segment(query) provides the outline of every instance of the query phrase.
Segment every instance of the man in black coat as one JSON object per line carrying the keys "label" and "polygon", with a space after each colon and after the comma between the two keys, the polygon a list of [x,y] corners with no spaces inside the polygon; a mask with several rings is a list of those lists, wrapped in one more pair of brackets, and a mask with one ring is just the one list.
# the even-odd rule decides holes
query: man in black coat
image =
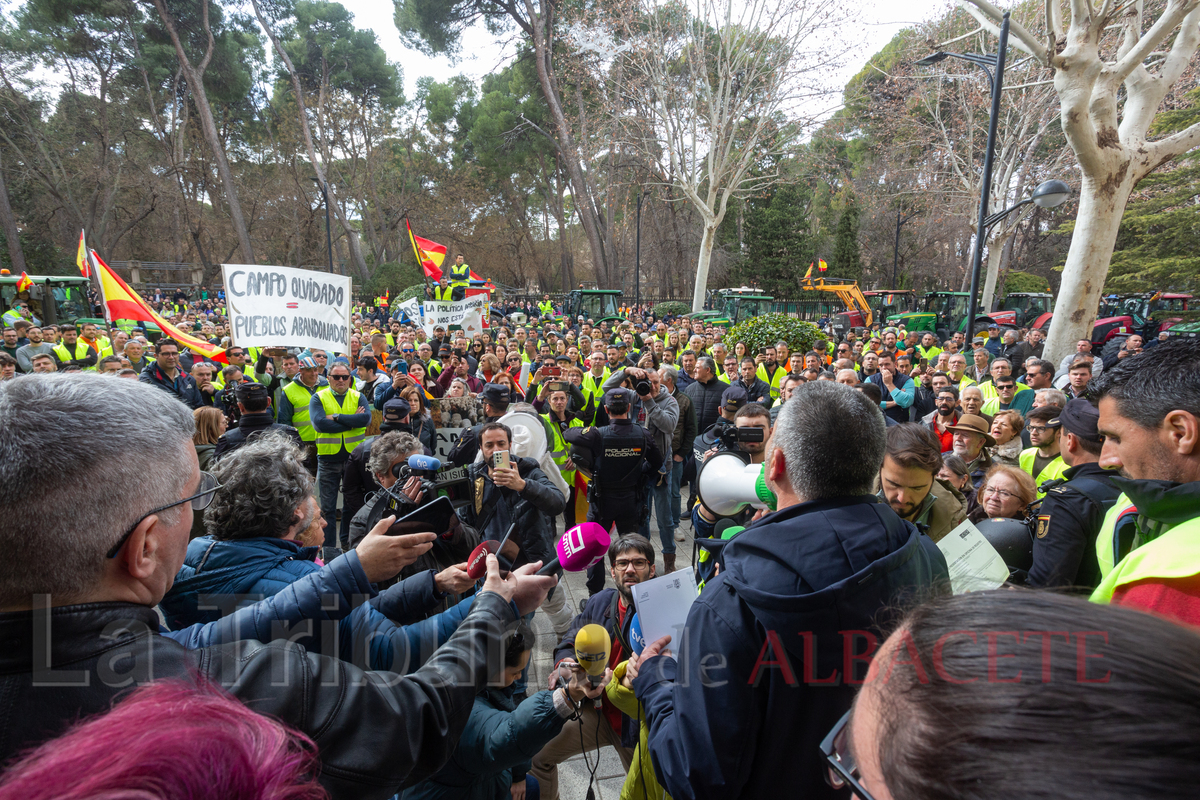
{"label": "man in black coat", "polygon": [[206,405],[194,379],[181,369],[179,357],[179,345],[173,340],[164,338],[159,340],[156,349],[156,361],[148,364],[139,377],[140,382],[150,384],[174,396],[194,411]]}

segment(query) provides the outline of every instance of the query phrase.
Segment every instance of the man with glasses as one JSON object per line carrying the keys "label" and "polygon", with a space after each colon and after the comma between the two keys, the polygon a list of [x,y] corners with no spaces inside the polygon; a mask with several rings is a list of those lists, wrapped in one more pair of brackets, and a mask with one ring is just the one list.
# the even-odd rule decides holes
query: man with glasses
{"label": "man with glasses", "polygon": [[1026,429],[1029,433],[1032,447],[1022,451],[1019,457],[1019,467],[1033,477],[1038,488],[1038,500],[1045,496],[1045,491],[1041,485],[1047,481],[1058,480],[1068,468],[1061,455],[1059,435],[1061,408],[1056,406],[1043,406],[1029,412],[1026,422]]}
{"label": "man with glasses", "polygon": [[319,368],[312,358],[306,357],[298,360],[297,377],[285,385],[280,395],[280,404],[276,420],[281,424],[295,427],[303,442],[306,455],[304,464],[314,476],[317,471],[317,434],[311,420],[309,412],[310,404],[318,391],[329,386],[328,381],[319,375]]}
{"label": "man with glasses", "polygon": [[[607,557],[615,587],[604,589],[590,598],[554,650],[555,669],[550,674],[549,689],[565,685],[571,675],[582,669],[575,660],[575,639],[580,629],[589,624],[598,624],[606,630],[612,643],[607,667],[615,668],[632,655],[630,627],[634,614],[633,587],[656,576],[654,547],[646,538],[637,534],[627,534],[616,539],[610,546]],[[598,708],[586,703],[579,709],[580,725],[570,723],[533,758],[530,773],[537,779],[543,800],[558,800],[558,764],[582,753],[595,753],[600,747],[611,746],[616,751],[624,770],[628,772],[639,737],[639,724],[607,701]]]}
{"label": "man with glasses", "polygon": [[882,503],[862,501],[874,488],[886,451],[885,423],[878,406],[862,393],[830,381],[812,381],[800,387],[783,407],[769,444],[763,479],[776,497],[776,510],[753,522],[722,548],[723,569],[690,606],[682,643],[664,637],[649,644],[626,671],[649,726],[647,748],[662,788],[673,797],[708,798],[833,797],[824,782],[824,761],[816,744],[851,706],[857,684],[863,680],[870,661],[849,659],[845,653],[864,654],[899,598],[933,591],[949,578],[945,560],[932,541]]}
{"label": "man with glasses", "polygon": [[156,361],[148,365],[139,376],[140,381],[154,386],[171,394],[193,410],[205,406],[204,400],[194,380],[179,368],[179,345],[173,340],[165,338],[159,340],[156,350]]}
{"label": "man with glasses", "polygon": [[[156,609],[184,563],[195,510],[205,508],[219,486],[199,471],[192,439],[192,412],[164,394],[134,382],[77,375],[30,376],[0,386],[0,512],[0,542],[10,566],[0,577],[0,635],[9,644],[0,655],[5,689],[0,700],[6,735],[0,745],[2,761],[59,734],[78,719],[107,711],[134,687],[165,679],[222,686],[252,711],[271,716],[321,743],[314,768],[331,797],[383,800],[415,776],[432,774],[449,759],[470,715],[473,699],[495,674],[484,654],[502,651],[501,632],[540,603],[553,580],[517,574],[501,580],[497,560],[489,558],[489,576],[462,625],[411,677],[384,671],[374,676],[353,663],[321,654],[322,634],[303,636],[301,623],[344,619],[352,610],[350,595],[375,596],[358,551],[338,559],[278,595],[206,626],[164,633]],[[382,526],[372,546],[394,552],[389,569],[398,570],[412,549],[405,537],[384,536]],[[387,593],[376,598],[376,609],[401,612],[405,598]],[[136,426],[121,414],[92,414],[95,408],[138,409]],[[137,485],[140,491],[104,503],[114,485]],[[320,595],[332,592],[342,601],[337,609],[323,610]],[[29,646],[33,630],[45,633],[42,650]],[[59,421],[48,434],[36,432],[46,416]],[[63,461],[48,471],[47,455],[52,450]]]}
{"label": "man with glasses", "polygon": [[308,410],[312,425],[316,432],[317,474],[322,514],[326,520],[325,545],[348,547],[350,515],[344,515],[338,536],[337,504],[345,464],[353,450],[366,438],[366,428],[372,419],[366,397],[353,388],[350,367],[343,363],[336,363],[329,369],[329,386],[316,392],[310,400]]}

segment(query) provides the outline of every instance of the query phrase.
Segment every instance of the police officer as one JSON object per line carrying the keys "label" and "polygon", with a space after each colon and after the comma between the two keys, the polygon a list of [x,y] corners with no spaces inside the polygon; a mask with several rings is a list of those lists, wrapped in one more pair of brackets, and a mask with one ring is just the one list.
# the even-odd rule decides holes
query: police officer
{"label": "police officer", "polygon": [[479,449],[479,431],[485,423],[496,421],[507,412],[511,399],[508,387],[502,384],[489,384],[485,385],[480,393],[482,399],[485,418],[484,422],[464,431],[448,455],[449,461],[457,468],[474,462]]}
{"label": "police officer", "polygon": [[[571,458],[579,466],[591,464],[588,521],[598,522],[608,531],[615,525],[618,535],[637,533],[645,507],[646,476],[662,467],[663,457],[649,431],[637,425],[628,417],[636,395],[630,390],[620,387],[609,390],[604,397],[604,406],[611,423],[603,427],[569,428],[563,432],[564,439],[572,445]],[[588,569],[587,586],[591,596],[604,589],[604,570],[602,564]]]}
{"label": "police officer", "polygon": [[1068,467],[1061,478],[1044,482],[1041,487],[1047,492],[1037,515],[1033,548],[1033,561],[1026,584],[1037,587],[1084,586],[1094,588],[1100,579],[1094,544],[1108,510],[1115,502],[1121,490],[1111,481],[1117,472],[1102,468],[1099,463],[1103,442],[1097,430],[1099,411],[1087,399],[1073,399],[1063,408],[1058,417],[1047,422],[1049,426],[1060,425],[1061,457]]}
{"label": "police officer", "polygon": [[214,460],[237,449],[262,433],[269,431],[280,431],[289,437],[298,448],[302,448],[302,440],[296,428],[275,422],[271,410],[270,395],[267,388],[260,383],[244,382],[236,385],[234,392],[240,414],[237,426],[221,435],[212,456]]}

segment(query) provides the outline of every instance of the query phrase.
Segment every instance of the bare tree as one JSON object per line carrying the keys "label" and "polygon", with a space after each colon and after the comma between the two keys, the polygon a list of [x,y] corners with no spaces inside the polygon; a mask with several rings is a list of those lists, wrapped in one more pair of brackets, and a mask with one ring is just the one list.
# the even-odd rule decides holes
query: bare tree
{"label": "bare tree", "polygon": [[242,258],[247,265],[256,263],[253,248],[233,177],[209,103],[203,81],[203,75],[213,56],[215,41],[209,23],[209,0],[201,0],[201,21],[207,40],[205,52],[199,64],[193,64],[186,52],[177,29],[175,21],[162,0],[154,0],[154,5],[172,42],[187,84],[193,96],[204,136],[211,150],[226,196],[232,225],[239,244]]}
{"label": "bare tree", "polygon": [[17,223],[11,207],[3,173],[3,166],[0,162],[0,228],[4,232],[13,272],[24,272],[26,268],[23,252],[20,244]]}
{"label": "bare tree", "polygon": [[[1062,129],[1079,163],[1082,176],[1079,210],[1044,354],[1053,361],[1067,354],[1075,340],[1089,338],[1126,204],[1133,189],[1145,176],[1200,144],[1200,122],[1155,142],[1147,138],[1163,100],[1188,67],[1200,44],[1200,0],[1168,0],[1158,18],[1145,29],[1142,0],[1069,0],[1070,20],[1064,32],[1061,0],[1043,0],[1047,41],[1041,41],[1021,23],[1012,21],[1010,42],[1051,69],[1059,100]],[[964,0],[964,7],[986,30],[997,33],[1003,12],[986,0]],[[1120,35],[1105,35],[1112,26]],[[1159,48],[1173,36],[1169,49]]]}
{"label": "bare tree", "polygon": [[794,147],[825,92],[818,77],[829,75],[847,49],[838,42],[847,13],[845,5],[828,0],[752,0],[736,4],[731,0],[694,0],[694,5],[641,0],[639,14],[622,16],[622,38],[629,44],[626,89],[650,115],[635,142],[651,162],[667,161],[667,178],[698,211],[702,225],[692,309],[699,311],[703,306],[716,235],[732,198],[766,190],[781,179],[776,164]]}

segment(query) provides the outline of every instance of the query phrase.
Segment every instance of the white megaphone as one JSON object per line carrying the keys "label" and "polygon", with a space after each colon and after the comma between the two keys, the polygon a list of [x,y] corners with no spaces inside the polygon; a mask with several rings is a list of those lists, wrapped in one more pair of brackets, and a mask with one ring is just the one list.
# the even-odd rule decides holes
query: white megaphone
{"label": "white megaphone", "polygon": [[776,507],[776,496],[766,483],[764,464],[746,464],[742,457],[732,452],[718,452],[705,460],[697,477],[696,486],[699,500],[708,511],[717,516],[734,516],[750,506],[774,511]]}

